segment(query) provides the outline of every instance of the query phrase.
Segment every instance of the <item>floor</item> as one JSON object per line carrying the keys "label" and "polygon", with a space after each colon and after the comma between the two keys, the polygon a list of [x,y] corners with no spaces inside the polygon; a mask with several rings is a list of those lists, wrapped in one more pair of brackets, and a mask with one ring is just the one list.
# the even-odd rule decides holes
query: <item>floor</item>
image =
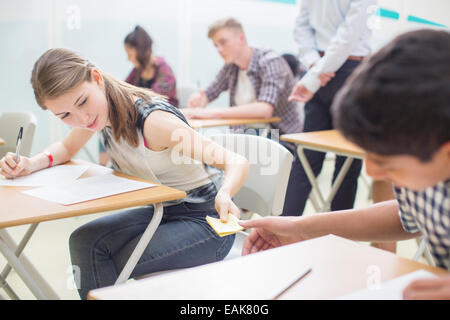
{"label": "floor", "polygon": [[[79,299],[73,280],[72,271],[68,249],[68,238],[72,231],[82,224],[109,213],[102,213],[93,215],[53,221],[40,224],[23,253],[27,256],[55,290],[61,299],[74,300]],[[21,299],[35,299],[31,292],[29,291],[14,271],[12,271],[7,278],[8,283],[16,292]],[[366,183],[369,180],[364,173],[360,179],[355,207],[359,208],[371,203],[369,196],[369,189]],[[323,170],[319,178],[319,185],[325,192],[329,187],[329,182],[331,178],[334,163],[332,157],[327,157]],[[403,257],[412,258],[417,250],[416,240],[400,241],[397,247],[397,254]],[[13,228],[9,228],[8,231],[16,241],[20,240],[27,227],[17,227]],[[305,210],[305,215],[314,214],[312,207],[309,203]],[[2,255],[0,258],[0,266],[2,269],[6,262]],[[0,297],[9,298],[3,290],[4,289],[0,289]]]}

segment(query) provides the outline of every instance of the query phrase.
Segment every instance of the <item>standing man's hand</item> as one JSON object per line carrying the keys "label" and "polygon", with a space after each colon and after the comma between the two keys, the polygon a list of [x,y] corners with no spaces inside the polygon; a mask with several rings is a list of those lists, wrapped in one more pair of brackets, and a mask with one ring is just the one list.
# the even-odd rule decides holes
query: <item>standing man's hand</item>
{"label": "standing man's hand", "polygon": [[314,93],[307,89],[302,83],[298,82],[294,88],[293,89],[288,99],[290,101],[309,102],[307,101],[311,100],[314,95]]}
{"label": "standing man's hand", "polygon": [[320,74],[319,77],[321,84],[322,87],[326,86],[331,79],[334,78],[335,74],[334,72],[325,72]]}

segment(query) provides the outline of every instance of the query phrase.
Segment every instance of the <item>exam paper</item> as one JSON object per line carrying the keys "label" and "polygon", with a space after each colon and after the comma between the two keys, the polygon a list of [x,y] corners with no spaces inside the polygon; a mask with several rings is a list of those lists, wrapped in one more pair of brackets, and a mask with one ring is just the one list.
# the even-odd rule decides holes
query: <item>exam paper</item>
{"label": "exam paper", "polygon": [[156,186],[157,185],[119,177],[112,174],[106,174],[102,175],[96,176],[77,180],[73,182],[57,186],[49,186],[23,191],[23,193],[49,201],[56,202],[64,205],[68,205],[118,194],[151,187]]}
{"label": "exam paper", "polygon": [[89,167],[88,165],[59,165],[52,167],[37,171],[29,175],[12,179],[7,179],[0,175],[0,186],[45,186],[56,185],[73,181],[80,177]]}
{"label": "exam paper", "polygon": [[414,280],[433,277],[437,276],[425,270],[419,270],[414,272],[401,276],[368,289],[366,289],[336,298],[339,300],[403,300],[403,290]]}

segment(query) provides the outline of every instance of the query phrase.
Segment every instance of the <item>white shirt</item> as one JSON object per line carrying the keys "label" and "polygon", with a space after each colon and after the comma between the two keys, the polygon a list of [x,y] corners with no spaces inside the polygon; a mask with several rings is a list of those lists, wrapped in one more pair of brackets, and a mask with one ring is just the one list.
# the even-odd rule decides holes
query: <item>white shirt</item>
{"label": "white shirt", "polygon": [[247,74],[247,70],[240,69],[238,75],[236,90],[235,95],[235,102],[237,106],[243,105],[255,102],[257,102],[256,92]]}
{"label": "white shirt", "polygon": [[[342,66],[349,56],[367,56],[370,52],[370,43],[371,32],[367,23],[371,13],[370,7],[377,5],[377,0],[302,0],[300,12],[296,20],[296,26],[294,32],[294,39],[299,49],[299,58],[302,64],[310,69],[300,81],[306,88],[315,93],[320,87],[319,74],[326,72],[335,72]],[[320,58],[319,51],[325,52],[324,56]]]}

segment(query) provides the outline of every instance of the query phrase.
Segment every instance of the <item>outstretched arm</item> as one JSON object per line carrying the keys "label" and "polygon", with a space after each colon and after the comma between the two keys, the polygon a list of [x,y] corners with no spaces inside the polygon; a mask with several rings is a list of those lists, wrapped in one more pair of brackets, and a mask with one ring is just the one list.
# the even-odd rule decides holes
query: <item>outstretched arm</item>
{"label": "outstretched arm", "polygon": [[223,170],[225,175],[222,185],[216,197],[216,208],[222,220],[227,222],[228,212],[240,218],[240,211],[231,199],[242,186],[248,174],[249,166],[247,159],[224,148],[218,144],[203,136],[198,133],[173,114],[163,111],[154,111],[146,119],[144,125],[144,135],[149,145],[150,149],[157,150],[162,150],[168,148],[173,148],[172,156],[177,157],[182,155],[209,165],[211,165]]}
{"label": "outstretched arm", "polygon": [[257,220],[241,221],[240,224],[246,228],[254,228],[244,244],[243,254],[247,254],[263,250],[267,247],[274,247],[331,234],[358,241],[393,241],[409,239],[419,236],[415,233],[408,233],[403,229],[398,212],[398,206],[397,201],[393,200],[375,204],[363,209],[356,209],[317,214],[305,217],[269,217]]}
{"label": "outstretched arm", "polygon": [[[1,174],[8,178],[12,178],[27,175],[31,173],[48,167],[49,163],[49,157],[42,152],[32,157],[19,156],[16,164],[15,159],[15,153],[8,153],[4,158],[0,160],[0,174]],[[83,147],[95,132],[85,129],[73,128],[67,137],[62,140],[51,145],[45,150],[49,152],[53,159],[53,165],[61,164],[68,161],[77,154],[79,150]]]}

